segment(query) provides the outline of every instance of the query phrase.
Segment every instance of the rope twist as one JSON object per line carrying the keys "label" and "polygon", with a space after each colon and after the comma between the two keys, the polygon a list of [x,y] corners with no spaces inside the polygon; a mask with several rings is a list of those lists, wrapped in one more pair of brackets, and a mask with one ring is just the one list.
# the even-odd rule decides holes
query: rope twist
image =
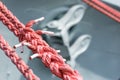
{"label": "rope twist", "polygon": [[[25,25],[22,24],[10,11],[6,8],[2,2],[0,2],[0,19],[8,28],[9,29],[18,37],[20,42],[25,42],[29,43],[28,48],[30,48],[31,49],[33,53],[35,53],[39,54],[39,57],[37,58],[40,58],[46,67],[50,68],[51,72],[60,78],[62,78],[64,80],[82,80],[82,78],[79,73],[75,70],[72,69],[69,65],[65,63],[63,57],[58,54],[56,50],[52,48],[44,41],[40,35],[44,33],[40,30],[35,31],[31,28],[35,22],[34,20],[30,21]],[[21,63],[21,59],[20,61],[16,63],[19,64]],[[25,68],[22,68],[21,71],[21,72],[26,70],[22,70],[23,69]],[[27,72],[31,71],[29,70],[25,71]],[[28,75],[26,74],[25,74],[26,76]],[[17,66],[20,67],[22,66]],[[29,77],[31,78],[30,75]]]}
{"label": "rope twist", "polygon": [[11,60],[16,66],[19,70],[25,77],[27,80],[40,80],[33,72],[29,67],[30,66],[27,66],[23,60],[18,56],[14,49],[10,47],[8,43],[4,40],[2,36],[0,34],[0,47]]}

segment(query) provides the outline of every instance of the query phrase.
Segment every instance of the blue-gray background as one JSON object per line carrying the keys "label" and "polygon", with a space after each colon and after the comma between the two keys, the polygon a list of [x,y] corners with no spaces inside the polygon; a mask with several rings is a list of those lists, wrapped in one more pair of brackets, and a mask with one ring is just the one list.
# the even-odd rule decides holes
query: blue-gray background
{"label": "blue-gray background", "polygon": [[[118,80],[120,77],[120,24],[114,21],[103,14],[90,7],[89,6],[82,21],[77,26],[79,27],[79,31],[83,33],[87,33],[93,36],[92,41],[90,46],[88,50],[77,59],[77,64],[78,64],[80,68],[79,70],[81,74],[84,78],[84,80]],[[19,18],[21,22],[25,23],[30,20],[38,18],[42,16],[46,16],[50,11],[58,7],[64,6],[65,5],[74,4],[79,2],[79,0],[3,0],[3,1],[10,10]],[[53,76],[49,70],[50,69],[45,68],[44,66],[39,59],[35,59],[31,61],[29,61],[29,56],[32,54],[30,50],[28,50],[25,46],[25,50],[23,54],[20,53],[20,49],[17,49],[18,54],[33,70],[35,74],[41,78],[41,80],[60,80],[58,79],[52,79]],[[26,80],[11,62],[4,54],[2,50],[0,50],[0,75],[0,80]],[[15,45],[15,44],[19,43],[16,37],[1,23],[0,24],[0,34],[2,34],[6,40],[7,41],[8,41],[11,46]],[[114,0],[110,0],[108,1],[112,1]]]}

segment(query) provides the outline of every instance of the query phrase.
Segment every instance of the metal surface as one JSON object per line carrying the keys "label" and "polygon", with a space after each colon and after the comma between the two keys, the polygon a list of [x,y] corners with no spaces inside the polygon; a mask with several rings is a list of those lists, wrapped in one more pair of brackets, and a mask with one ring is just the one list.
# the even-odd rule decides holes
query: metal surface
{"label": "metal surface", "polygon": [[71,7],[66,14],[61,18],[58,20],[56,20],[48,22],[47,26],[50,28],[57,28],[61,30],[67,26],[71,27],[76,24],[80,22],[84,15],[85,10],[85,6],[81,5],[74,5],[73,7],[72,5],[72,9]]}
{"label": "metal surface", "polygon": [[[79,33],[75,35],[80,35],[76,38],[76,40],[72,43],[74,44],[70,45],[70,40],[74,41],[72,40],[74,39],[70,39],[70,34],[74,34],[74,32],[71,32],[70,29],[71,29],[81,21],[84,16],[86,8],[86,6],[82,4],[78,4],[80,5],[73,5],[61,18],[57,20],[53,20],[47,23],[46,26],[52,30],[53,30],[55,27],[57,31],[58,28],[59,31],[55,33],[58,34],[58,32],[61,36],[65,46],[68,48],[69,52],[69,53],[62,52],[65,54],[69,54],[70,58],[69,62],[67,59],[67,63],[69,64],[74,68],[76,60],[77,57],[81,54],[86,51],[91,41],[91,36],[89,35],[83,35],[85,34],[81,35],[78,34],[81,34]],[[47,40],[48,42],[50,41],[48,40]],[[59,38],[59,35],[58,36]]]}
{"label": "metal surface", "polygon": [[119,0],[113,0],[115,1],[111,0],[101,0],[103,1],[111,4],[116,6],[120,7],[120,3]]}
{"label": "metal surface", "polygon": [[[90,34],[92,37],[92,41],[90,46],[86,52],[77,58],[77,63],[80,67],[80,73],[83,75],[84,79],[85,80],[118,80],[120,77],[120,48],[120,24],[107,17],[103,14],[90,7],[87,8],[89,9],[87,9],[83,19],[82,20],[75,28],[76,32],[78,32],[78,31],[84,34]],[[33,19],[40,18],[38,17],[44,16],[56,7],[61,7],[59,6],[67,5],[71,4],[78,3],[78,0],[35,0],[37,1],[31,0],[13,0],[9,1],[3,0],[3,1],[12,12],[24,23],[26,23],[28,20]],[[18,70],[15,67],[10,61],[3,53],[0,49],[1,56],[0,54],[0,66],[1,64],[0,71],[0,80],[25,80]],[[51,76],[52,75],[49,70],[45,68],[45,67],[40,60],[36,59],[29,61],[29,55],[32,53],[26,48],[25,47],[25,51],[23,54],[19,54],[33,70],[41,79],[42,80],[54,80]],[[10,44],[12,46],[18,43],[18,41],[16,37],[1,23],[0,24],[0,28],[1,26],[0,32]],[[20,51],[21,50],[17,49],[17,52],[20,53]],[[60,79],[55,79],[55,80],[59,80]]]}

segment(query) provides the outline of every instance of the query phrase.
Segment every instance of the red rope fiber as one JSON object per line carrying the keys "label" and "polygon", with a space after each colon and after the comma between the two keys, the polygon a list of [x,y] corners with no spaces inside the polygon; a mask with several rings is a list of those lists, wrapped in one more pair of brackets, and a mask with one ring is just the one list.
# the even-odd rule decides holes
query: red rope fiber
{"label": "red rope fiber", "polygon": [[30,66],[27,66],[23,60],[18,56],[14,49],[10,47],[8,43],[4,40],[4,39],[0,34],[0,49],[2,49],[5,53],[11,60],[16,66],[18,69],[24,76],[27,80],[40,80],[33,72],[29,67]]}
{"label": "red rope fiber", "polygon": [[56,50],[52,48],[44,41],[40,35],[43,33],[41,30],[34,31],[31,27],[35,22],[34,20],[31,21],[26,24],[26,26],[21,23],[6,7],[1,1],[0,4],[0,19],[8,28],[10,30],[18,37],[20,42],[24,43],[25,42],[29,44],[28,47],[29,48],[33,51],[33,53],[40,55],[37,57],[40,58],[46,67],[50,68],[51,72],[63,80],[83,80],[79,73],[75,70],[72,69],[69,65],[65,63],[63,57],[58,54]]}
{"label": "red rope fiber", "polygon": [[83,1],[91,6],[101,12],[113,19],[118,22],[120,22],[120,12],[112,8],[104,3],[100,0],[83,0]]}

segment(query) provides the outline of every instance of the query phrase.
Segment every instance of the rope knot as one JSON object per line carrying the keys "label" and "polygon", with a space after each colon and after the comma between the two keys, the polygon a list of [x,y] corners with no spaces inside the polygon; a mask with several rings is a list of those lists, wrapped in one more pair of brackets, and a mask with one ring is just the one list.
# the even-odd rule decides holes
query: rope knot
{"label": "rope knot", "polygon": [[[23,44],[28,46],[33,52],[39,52],[30,58],[39,57],[40,54],[40,57],[45,65],[50,68],[51,72],[53,73],[64,80],[82,80],[78,73],[73,70],[69,67],[68,66],[68,65],[64,63],[64,59],[58,54],[56,50],[52,48],[43,40],[41,36],[37,35],[40,34],[40,35],[43,34],[52,34],[53,36],[53,32],[45,31],[36,31],[36,32],[31,28],[33,24],[37,23],[38,22],[43,20],[45,18],[43,17],[39,19],[29,21],[26,25],[22,24],[7,8],[0,0],[0,19],[8,28],[9,29],[18,37],[20,42],[24,41],[28,43],[22,43],[18,44],[18,47],[22,45],[23,47]],[[24,70],[27,70],[27,65],[25,65],[25,63],[21,60],[19,61],[18,59],[20,58],[16,55],[18,54],[10,54],[11,52],[10,53],[11,48],[10,47],[6,48],[3,48],[4,45],[7,45],[8,46],[4,40],[2,38],[2,42],[5,44],[0,44],[1,49],[2,49],[8,54],[6,54],[12,61],[23,74],[28,80],[33,80],[35,75],[29,70],[29,74],[25,72],[27,71]],[[41,50],[39,47],[37,46],[41,46]],[[29,76],[30,74],[29,79],[28,78],[28,74]],[[1,40],[1,36],[0,38]]]}

